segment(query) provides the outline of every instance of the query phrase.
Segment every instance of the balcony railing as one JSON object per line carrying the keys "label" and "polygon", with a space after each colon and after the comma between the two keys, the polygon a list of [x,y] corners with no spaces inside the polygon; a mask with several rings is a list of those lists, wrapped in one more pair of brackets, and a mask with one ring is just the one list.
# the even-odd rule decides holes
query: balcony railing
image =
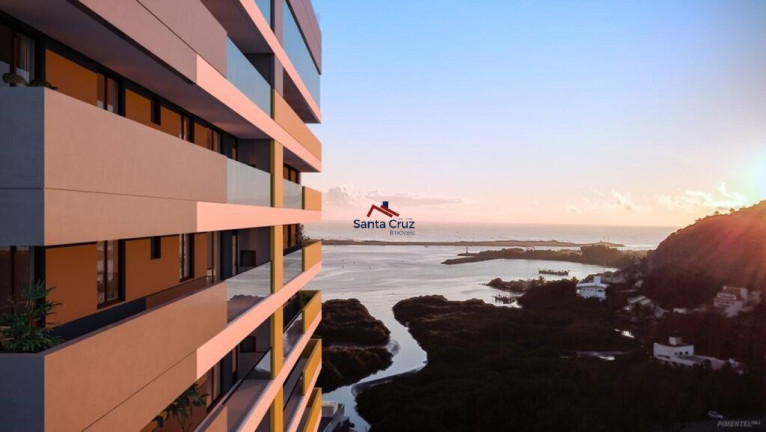
{"label": "balcony railing", "polygon": [[310,188],[304,186],[303,191],[303,209],[308,210],[317,211],[321,211],[321,202],[322,196],[320,192]]}
{"label": "balcony railing", "polygon": [[261,75],[247,58],[231,40],[227,38],[227,79],[251,100],[257,104],[262,110],[270,116],[272,112],[271,93],[271,87],[265,78]]}
{"label": "balcony railing", "polygon": [[[210,429],[231,431],[238,430],[254,406],[258,404],[265,393],[274,385],[293,387],[300,386],[302,392],[303,385],[299,378],[288,376],[284,383],[275,383],[271,376],[271,356],[273,351],[269,351],[246,377],[232,389],[222,401],[200,425],[196,430],[201,431]],[[283,333],[284,353],[285,362],[294,354],[296,349],[302,349],[301,354],[293,364],[284,366],[297,370],[299,375],[312,361],[316,361],[311,355],[306,347],[312,347],[316,351],[316,341],[311,346],[311,341],[306,342],[304,330],[314,323],[318,315],[312,312],[317,303],[321,308],[321,298],[318,292],[308,292],[301,295],[302,302],[305,306],[301,312],[285,329]],[[312,320],[308,325],[304,324],[307,319]]]}
{"label": "balcony railing", "polygon": [[239,162],[227,159],[227,202],[235,204],[241,204],[263,206],[267,207],[271,205],[271,174]]}
{"label": "balcony railing", "polygon": [[297,70],[300,77],[318,106],[320,102],[320,75],[306,42],[297,23],[296,19],[289,4],[286,0],[282,0],[283,6],[283,45],[286,53]]}
{"label": "balcony railing", "polygon": [[304,350],[301,357],[306,359],[306,366],[305,366],[301,381],[301,392],[305,395],[309,393],[311,389],[310,385],[321,365],[322,351],[322,339],[312,339]]}
{"label": "balcony railing", "polygon": [[308,404],[298,428],[298,431],[314,431],[318,429],[322,416],[322,390],[319,388],[315,388],[311,394]]}
{"label": "balcony railing", "polygon": [[283,205],[285,208],[302,209],[303,207],[303,188],[301,185],[288,180],[283,180]]}
{"label": "balcony railing", "polygon": [[271,276],[272,268],[271,261],[232,277],[225,280],[227,291],[227,300],[228,298],[227,311],[228,321],[231,321],[241,314],[269,296],[271,293]]}
{"label": "balcony railing", "polygon": [[272,27],[272,15],[271,0],[255,0],[255,2],[262,14],[266,20],[270,27]]}

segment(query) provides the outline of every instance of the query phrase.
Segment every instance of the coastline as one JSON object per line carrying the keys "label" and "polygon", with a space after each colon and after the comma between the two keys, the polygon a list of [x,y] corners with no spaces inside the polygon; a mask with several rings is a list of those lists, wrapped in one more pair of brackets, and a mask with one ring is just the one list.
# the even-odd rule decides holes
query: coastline
{"label": "coastline", "polygon": [[581,243],[571,242],[564,242],[556,240],[503,240],[481,241],[395,241],[373,240],[330,239],[329,239],[319,239],[323,245],[330,246],[421,246],[454,246],[469,247],[473,246],[490,247],[570,247],[574,248],[578,247],[599,245],[616,248],[625,247],[624,244],[608,242]]}

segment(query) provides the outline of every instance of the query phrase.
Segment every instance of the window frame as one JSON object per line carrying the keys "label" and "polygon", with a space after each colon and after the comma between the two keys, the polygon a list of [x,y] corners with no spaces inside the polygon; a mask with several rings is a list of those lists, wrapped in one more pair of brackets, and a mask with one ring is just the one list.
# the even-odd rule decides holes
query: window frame
{"label": "window frame", "polygon": [[150,260],[158,260],[162,258],[162,237],[158,236],[150,237]]}
{"label": "window frame", "polygon": [[[179,282],[187,281],[194,279],[195,272],[194,265],[195,258],[194,235],[193,233],[179,234]],[[188,259],[184,259],[186,255]]]}
{"label": "window frame", "polygon": [[[99,291],[98,280],[98,274],[96,275],[97,279],[97,309],[103,309],[125,301],[125,253],[124,240],[105,240],[96,242],[97,252],[97,267],[100,260],[103,260],[104,266],[104,301],[99,303],[98,296]],[[108,267],[108,243],[113,241],[116,255],[117,267],[116,271],[117,289],[117,297],[107,301],[107,292],[108,286],[107,281]],[[104,243],[103,255],[98,254],[98,243]]]}

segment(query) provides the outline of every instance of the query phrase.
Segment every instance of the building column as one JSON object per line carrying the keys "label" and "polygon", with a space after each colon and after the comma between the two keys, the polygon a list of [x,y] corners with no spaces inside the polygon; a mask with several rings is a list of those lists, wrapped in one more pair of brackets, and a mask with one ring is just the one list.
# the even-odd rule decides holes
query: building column
{"label": "building column", "polygon": [[[271,238],[270,253],[272,273],[271,284],[271,292],[275,293],[283,287],[283,259],[284,239],[283,235],[284,225],[271,226]],[[284,325],[283,318],[283,307],[278,307],[271,316],[272,376],[272,380],[282,371],[284,351],[283,340]],[[272,197],[272,207],[283,208],[283,149],[282,145],[272,140],[270,146],[272,183],[271,187]],[[270,407],[270,430],[274,432],[280,432],[284,431],[283,389],[280,389]]]}

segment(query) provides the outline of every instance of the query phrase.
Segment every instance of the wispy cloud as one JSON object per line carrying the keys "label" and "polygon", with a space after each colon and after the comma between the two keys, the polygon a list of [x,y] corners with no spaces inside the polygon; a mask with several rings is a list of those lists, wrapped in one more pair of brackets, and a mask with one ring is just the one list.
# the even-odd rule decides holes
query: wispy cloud
{"label": "wispy cloud", "polygon": [[637,213],[642,207],[638,205],[631,199],[629,194],[625,194],[612,190],[612,196],[615,203],[621,208],[626,210],[631,213]]}
{"label": "wispy cloud", "polygon": [[625,193],[614,190],[607,194],[599,190],[593,190],[591,196],[584,197],[579,203],[574,203],[567,201],[564,206],[567,212],[579,214],[582,213],[590,213],[599,212],[616,213],[621,211],[631,213],[638,213],[648,209],[648,207],[635,202],[630,193]]}
{"label": "wispy cloud", "polygon": [[696,190],[686,190],[679,194],[673,195],[661,195],[656,197],[657,203],[664,208],[670,210],[687,210],[697,208],[720,210],[727,210],[731,208],[738,208],[748,205],[751,201],[743,194],[728,190],[726,183],[722,182],[714,192],[708,192]]}
{"label": "wispy cloud", "polygon": [[375,202],[384,200],[388,200],[404,206],[412,207],[417,206],[424,206],[445,205],[460,204],[464,202],[461,198],[446,197],[426,196],[402,193],[390,195],[386,195],[376,191],[367,193],[365,196],[368,200]]}
{"label": "wispy cloud", "polygon": [[407,207],[432,206],[440,206],[460,204],[464,203],[463,198],[451,197],[428,196],[404,193],[390,194],[385,194],[380,191],[360,191],[356,189],[351,185],[342,185],[329,188],[324,194],[324,203],[329,206],[344,208],[363,206],[386,200],[391,201],[392,205]]}

